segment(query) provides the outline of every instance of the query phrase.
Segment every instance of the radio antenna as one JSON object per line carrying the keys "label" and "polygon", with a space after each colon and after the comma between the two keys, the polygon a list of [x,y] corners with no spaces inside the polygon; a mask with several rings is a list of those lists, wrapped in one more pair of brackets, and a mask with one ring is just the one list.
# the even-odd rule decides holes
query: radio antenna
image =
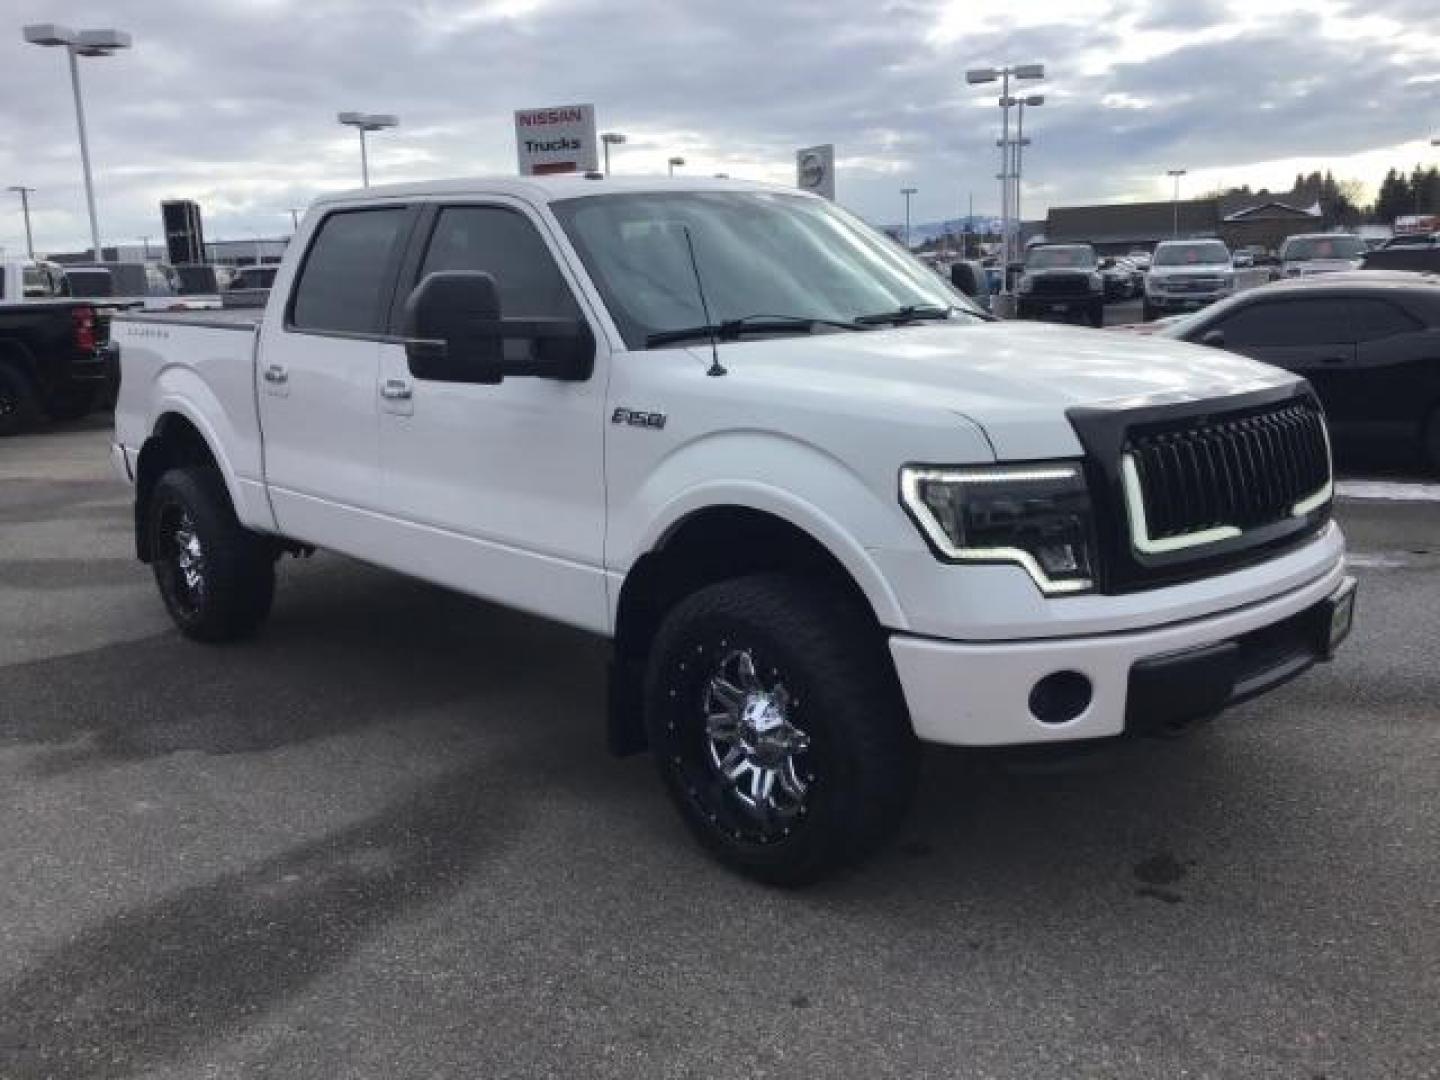
{"label": "radio antenna", "polygon": [[727,375],[727,369],[721,364],[718,354],[718,339],[715,325],[711,318],[695,253],[692,236],[688,225],[682,225],[681,228],[685,237],[690,261],[704,320],[709,333],[709,339],[712,351],[712,363],[706,372],[707,376],[715,377]]}

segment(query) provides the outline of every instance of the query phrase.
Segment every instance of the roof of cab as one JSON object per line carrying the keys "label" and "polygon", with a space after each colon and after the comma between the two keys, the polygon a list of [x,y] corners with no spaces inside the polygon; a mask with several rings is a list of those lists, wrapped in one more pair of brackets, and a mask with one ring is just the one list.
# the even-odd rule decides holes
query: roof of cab
{"label": "roof of cab", "polygon": [[326,194],[314,200],[316,205],[408,198],[509,195],[535,202],[547,202],[600,194],[736,191],[761,191],[814,197],[793,187],[729,178],[670,177],[665,175],[604,178],[594,174],[563,174],[550,176],[517,177],[513,176],[461,178],[375,186]]}

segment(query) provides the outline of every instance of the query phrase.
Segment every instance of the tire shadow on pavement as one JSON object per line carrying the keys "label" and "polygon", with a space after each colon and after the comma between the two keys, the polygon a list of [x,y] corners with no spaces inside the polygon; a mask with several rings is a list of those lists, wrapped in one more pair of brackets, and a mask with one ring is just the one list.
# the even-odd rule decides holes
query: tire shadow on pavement
{"label": "tire shadow on pavement", "polygon": [[[39,744],[46,751],[29,759],[28,771],[41,777],[117,762],[132,762],[188,750],[211,754],[257,753],[351,732],[449,703],[465,702],[467,710],[484,717],[488,704],[510,701],[517,688],[554,681],[557,664],[564,666],[566,683],[593,682],[595,703],[603,701],[603,646],[587,635],[391,575],[343,564],[296,574],[301,579],[282,587],[273,621],[255,641],[220,647],[198,645],[171,633],[76,654],[0,668],[0,744]],[[603,741],[603,721],[597,703],[593,719],[595,746]]]}

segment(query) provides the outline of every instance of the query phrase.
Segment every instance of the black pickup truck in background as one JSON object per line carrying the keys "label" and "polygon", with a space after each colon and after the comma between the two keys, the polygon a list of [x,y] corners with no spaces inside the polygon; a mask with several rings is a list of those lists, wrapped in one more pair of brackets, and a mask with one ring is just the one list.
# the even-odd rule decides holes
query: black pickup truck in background
{"label": "black pickup truck in background", "polygon": [[0,437],[25,431],[46,417],[55,420],[76,419],[113,402],[118,388],[118,361],[109,339],[111,311],[82,300],[56,299],[0,304]]}

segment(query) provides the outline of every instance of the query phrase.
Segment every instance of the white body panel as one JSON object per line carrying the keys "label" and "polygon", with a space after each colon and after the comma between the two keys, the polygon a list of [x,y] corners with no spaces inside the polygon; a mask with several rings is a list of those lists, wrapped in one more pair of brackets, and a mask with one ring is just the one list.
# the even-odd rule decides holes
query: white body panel
{"label": "white body panel", "polygon": [[[739,505],[781,517],[816,539],[846,568],[894,639],[894,656],[918,731],[929,738],[968,743],[1050,740],[1111,734],[1123,720],[1124,672],[1133,658],[1261,625],[1320,592],[1342,571],[1343,543],[1335,527],[1271,560],[1181,585],[1111,596],[1046,597],[1018,565],[950,565],[937,560],[899,503],[898,476],[905,464],[971,465],[1081,457],[1066,410],[1206,400],[1294,382],[1293,375],[1233,355],[1157,337],[1126,337],[1036,323],[934,324],[858,333],[826,333],[721,344],[724,377],[708,376],[708,345],[629,352],[547,205],[550,200],[593,190],[677,190],[677,183],[549,178],[391,188],[327,199],[317,209],[387,200],[492,201],[524,209],[552,248],[597,338],[596,371],[585,383],[514,377],[494,386],[412,381],[400,343],[288,332],[281,319],[297,264],[321,215],[308,215],[277,277],[261,335],[153,320],[117,319],[125,375],[117,419],[118,465],[125,469],[165,412],[178,412],[194,422],[216,453],[244,523],[602,633],[612,632],[621,588],[629,570],[695,511]],[[1019,682],[1064,654],[1094,673],[1098,696],[1086,715],[1049,728],[1015,711]],[[617,408],[665,414],[662,428],[611,422]],[[685,182],[684,188],[751,190],[740,181]],[[384,396],[382,386],[399,381],[409,396]],[[957,711],[953,698],[973,694],[971,704]]]}

